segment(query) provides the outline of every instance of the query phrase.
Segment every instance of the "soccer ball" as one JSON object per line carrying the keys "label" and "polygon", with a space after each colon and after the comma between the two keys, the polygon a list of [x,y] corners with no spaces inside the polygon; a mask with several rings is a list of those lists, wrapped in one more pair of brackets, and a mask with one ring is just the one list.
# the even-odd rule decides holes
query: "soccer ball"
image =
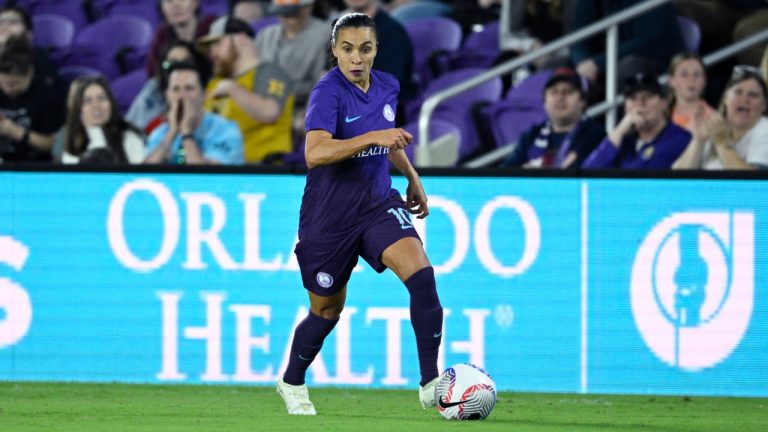
{"label": "soccer ball", "polygon": [[435,391],[435,395],[438,402],[437,409],[444,418],[454,420],[482,420],[489,416],[496,403],[496,386],[492,378],[484,369],[469,363],[455,364],[443,371],[439,378]]}

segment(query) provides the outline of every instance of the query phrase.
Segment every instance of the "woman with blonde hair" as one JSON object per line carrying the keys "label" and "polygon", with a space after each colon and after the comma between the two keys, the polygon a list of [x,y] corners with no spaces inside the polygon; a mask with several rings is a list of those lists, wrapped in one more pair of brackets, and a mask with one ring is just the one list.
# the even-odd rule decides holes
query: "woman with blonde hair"
{"label": "woman with blonde hair", "polygon": [[768,169],[768,119],[765,114],[768,98],[768,89],[759,69],[751,66],[736,66],[725,90],[719,107],[719,111],[708,117],[701,115],[694,116],[692,127],[693,137],[687,148],[674,164],[673,169],[694,169],[701,168],[709,170],[736,169]]}
{"label": "woman with blonde hair", "polygon": [[84,79],[74,93],[72,104],[68,112],[65,130],[66,141],[62,158],[62,164],[73,164],[80,163],[82,158],[88,156],[88,152],[98,149],[106,148],[112,156],[112,162],[137,164],[143,161],[145,154],[144,136],[133,126],[124,120],[120,114],[115,99],[105,78],[99,76]]}

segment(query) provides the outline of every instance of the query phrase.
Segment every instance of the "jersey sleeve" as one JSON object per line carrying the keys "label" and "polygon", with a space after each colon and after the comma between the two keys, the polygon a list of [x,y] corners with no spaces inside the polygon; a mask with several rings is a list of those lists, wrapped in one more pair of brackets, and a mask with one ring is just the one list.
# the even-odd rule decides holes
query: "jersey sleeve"
{"label": "jersey sleeve", "polygon": [[328,132],[332,135],[336,135],[336,130],[338,115],[340,108],[340,100],[338,92],[331,86],[325,85],[316,85],[311,92],[307,106],[306,112],[305,125],[306,131],[317,130],[324,130]]}
{"label": "jersey sleeve", "polygon": [[280,68],[273,64],[268,63],[260,66],[255,75],[254,82],[254,92],[266,97],[276,100],[279,104],[281,108],[291,93],[290,80],[285,72]]}

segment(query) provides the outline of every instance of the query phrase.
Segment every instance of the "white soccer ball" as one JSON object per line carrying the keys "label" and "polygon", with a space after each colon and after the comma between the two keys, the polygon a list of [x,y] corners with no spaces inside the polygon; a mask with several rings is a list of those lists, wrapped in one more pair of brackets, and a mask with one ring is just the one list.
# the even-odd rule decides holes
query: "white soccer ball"
{"label": "white soccer ball", "polygon": [[483,369],[469,363],[455,364],[443,371],[439,378],[436,388],[435,395],[438,402],[437,409],[444,418],[452,420],[482,420],[489,416],[496,403],[496,386],[490,375]]}

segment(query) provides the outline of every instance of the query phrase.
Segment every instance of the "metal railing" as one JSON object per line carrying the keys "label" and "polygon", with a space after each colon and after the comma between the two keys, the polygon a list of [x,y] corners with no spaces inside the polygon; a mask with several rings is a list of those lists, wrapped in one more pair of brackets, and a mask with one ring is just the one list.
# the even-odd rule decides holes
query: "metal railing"
{"label": "metal railing", "polygon": [[510,72],[539,58],[564,48],[602,32],[606,31],[606,101],[609,113],[606,117],[606,125],[612,127],[615,122],[615,112],[613,108],[616,98],[616,85],[618,34],[618,25],[671,1],[672,0],[649,0],[624,10],[570,34],[566,35],[539,49],[522,55],[514,59],[499,65],[471,79],[448,88],[433,95],[426,100],[421,107],[418,124],[418,145],[415,150],[416,166],[430,166],[429,139],[429,127],[431,116],[439,104],[443,101],[494,78]]}
{"label": "metal railing", "polygon": [[[768,40],[768,29],[762,31],[725,47],[703,57],[702,58],[704,65],[708,67],[718,63],[757,44]],[[501,147],[464,164],[462,166],[468,168],[478,168],[490,165],[508,156],[514,150],[513,145],[506,145]],[[594,117],[605,113],[616,106],[623,101],[621,97],[616,97],[613,103],[609,103],[607,100],[591,107],[586,112],[587,117]]]}

